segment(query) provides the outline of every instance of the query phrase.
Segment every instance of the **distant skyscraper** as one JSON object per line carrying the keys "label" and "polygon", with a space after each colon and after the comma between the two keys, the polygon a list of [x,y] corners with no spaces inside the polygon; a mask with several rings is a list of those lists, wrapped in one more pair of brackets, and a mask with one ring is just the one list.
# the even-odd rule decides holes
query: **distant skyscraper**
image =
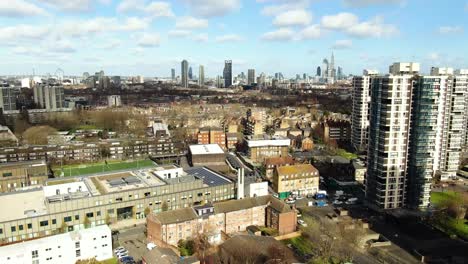
{"label": "distant skyscraper", "polygon": [[337,69],[337,74],[336,78],[339,80],[341,80],[343,77],[342,69],[343,68],[339,67]]}
{"label": "distant skyscraper", "polygon": [[255,69],[249,69],[248,72],[248,79],[247,84],[249,85],[253,85],[251,84],[255,83],[256,78],[255,73]]}
{"label": "distant skyscraper", "polygon": [[317,67],[316,76],[319,77],[321,76],[321,67],[319,66]]}
{"label": "distant skyscraper", "polygon": [[300,75],[298,74],[296,74],[296,80],[300,80]]}
{"label": "distant skyscraper", "polygon": [[183,60],[181,64],[181,85],[186,88],[188,87],[188,62],[185,60]]}
{"label": "distant skyscraper", "polygon": [[175,69],[172,68],[171,71],[171,80],[173,80],[174,82],[175,78]]}
{"label": "distant skyscraper", "polygon": [[329,69],[328,73],[330,78],[333,79],[335,78],[335,74],[334,76],[335,73],[334,70],[335,72],[334,63],[334,56],[333,52],[332,52],[329,68]]}
{"label": "distant skyscraper", "polygon": [[223,74],[225,86],[225,88],[228,88],[232,86],[232,60],[226,60],[225,63]]}
{"label": "distant skyscraper", "polygon": [[323,64],[321,71],[321,76],[324,80],[325,79],[328,77],[329,66],[329,63],[327,59],[326,58],[324,59],[323,60],[322,66]]}
{"label": "distant skyscraper", "polygon": [[193,79],[193,76],[192,67],[189,67],[188,74],[188,79],[191,80]]}
{"label": "distant skyscraper", "polygon": [[204,85],[205,81],[204,67],[205,66],[201,65],[199,67],[199,85],[202,86]]}

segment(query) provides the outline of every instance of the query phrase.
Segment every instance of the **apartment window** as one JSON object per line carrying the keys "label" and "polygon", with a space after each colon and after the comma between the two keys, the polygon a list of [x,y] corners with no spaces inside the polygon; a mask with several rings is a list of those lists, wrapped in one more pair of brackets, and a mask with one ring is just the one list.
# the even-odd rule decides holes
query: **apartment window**
{"label": "apartment window", "polygon": [[79,220],[79,215],[75,215],[75,220]]}
{"label": "apartment window", "polygon": [[19,231],[22,231],[24,229],[23,226],[24,225],[19,225]]}
{"label": "apartment window", "polygon": [[75,242],[75,248],[79,248],[80,246],[80,242],[78,241],[79,242]]}
{"label": "apartment window", "polygon": [[64,222],[71,222],[72,221],[72,217],[71,216],[67,216],[65,217],[64,218]]}
{"label": "apartment window", "polygon": [[52,219],[52,224],[55,225],[56,223],[56,219]]}
{"label": "apartment window", "polygon": [[119,202],[122,202],[124,200],[120,197],[115,199],[115,200]]}
{"label": "apartment window", "polygon": [[12,226],[11,228],[11,232],[16,232],[16,226]]}
{"label": "apartment window", "polygon": [[101,211],[97,211],[96,214],[97,216],[101,216]]}
{"label": "apartment window", "polygon": [[88,212],[90,213],[86,213],[86,217],[90,218],[94,217],[94,213],[92,212]]}
{"label": "apartment window", "polygon": [[81,250],[77,249],[79,250],[76,250],[76,257],[80,257],[81,255]]}
{"label": "apartment window", "polygon": [[114,209],[108,209],[107,212],[109,214],[114,214]]}
{"label": "apartment window", "polygon": [[4,229],[0,228],[0,234],[3,234],[3,230]]}
{"label": "apartment window", "polygon": [[48,224],[48,220],[44,220],[46,221],[41,221],[40,224],[41,227],[48,226],[49,222]]}
{"label": "apartment window", "polygon": [[6,172],[8,173],[3,173],[3,177],[9,177],[13,175],[11,172]]}
{"label": "apartment window", "polygon": [[28,223],[27,226],[28,229],[32,229],[32,223]]}
{"label": "apartment window", "polygon": [[32,258],[38,258],[38,250],[33,250],[32,253]]}

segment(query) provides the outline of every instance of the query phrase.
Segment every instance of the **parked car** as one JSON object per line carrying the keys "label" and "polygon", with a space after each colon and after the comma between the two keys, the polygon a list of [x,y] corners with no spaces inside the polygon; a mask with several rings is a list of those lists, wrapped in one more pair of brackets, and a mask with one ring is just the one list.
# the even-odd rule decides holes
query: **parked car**
{"label": "parked car", "polygon": [[114,248],[114,253],[117,254],[118,252],[122,252],[126,250],[124,247],[119,247],[115,249]]}
{"label": "parked car", "polygon": [[301,219],[297,220],[297,223],[302,226],[305,227],[307,227],[307,222],[306,224],[304,220],[299,220]]}
{"label": "parked car", "polygon": [[119,259],[123,258],[124,257],[128,256],[128,252],[126,249],[125,251],[117,252],[116,254]]}
{"label": "parked car", "polygon": [[335,205],[339,205],[343,204],[343,202],[339,200],[336,200],[332,203]]}
{"label": "parked car", "polygon": [[126,264],[135,263],[135,261],[133,257],[129,256],[126,256],[121,258],[118,260],[122,263]]}

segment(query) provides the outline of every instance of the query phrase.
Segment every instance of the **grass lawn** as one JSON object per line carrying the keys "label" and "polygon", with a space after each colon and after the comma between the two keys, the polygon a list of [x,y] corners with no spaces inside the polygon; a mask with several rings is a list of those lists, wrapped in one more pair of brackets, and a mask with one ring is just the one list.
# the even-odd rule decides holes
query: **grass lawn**
{"label": "grass lawn", "polygon": [[[446,233],[450,235],[456,235],[460,237],[468,238],[468,222],[464,219],[456,219],[450,216],[446,215],[442,215],[433,220],[433,224],[437,227],[442,230]],[[431,203],[436,207],[437,207],[453,199],[457,199],[459,194],[453,191],[447,191],[443,192],[431,192]]]}
{"label": "grass lawn", "polygon": [[336,152],[336,154],[342,157],[350,160],[352,159],[356,159],[358,156],[356,154],[345,151],[347,150],[341,149],[337,149]]}
{"label": "grass lawn", "polygon": [[118,259],[116,258],[112,258],[110,259],[105,260],[99,262],[102,264],[118,264]]}
{"label": "grass lawn", "polygon": [[143,167],[153,166],[154,164],[150,159],[144,159],[146,160],[130,161],[108,161],[107,165],[103,162],[94,163],[86,164],[70,165],[66,165],[62,168],[59,166],[53,168],[55,178],[56,177],[60,177],[63,170],[64,177],[75,176],[105,172],[120,170],[129,169],[135,169]]}
{"label": "grass lawn", "polygon": [[284,241],[285,245],[290,244],[295,248],[303,255],[308,254],[312,254],[313,252],[313,245],[311,241],[301,236],[293,238],[292,238]]}
{"label": "grass lawn", "polygon": [[443,192],[431,192],[431,196],[430,199],[431,203],[437,207],[445,202],[450,200],[456,198],[457,194],[456,192],[452,191],[447,191]]}

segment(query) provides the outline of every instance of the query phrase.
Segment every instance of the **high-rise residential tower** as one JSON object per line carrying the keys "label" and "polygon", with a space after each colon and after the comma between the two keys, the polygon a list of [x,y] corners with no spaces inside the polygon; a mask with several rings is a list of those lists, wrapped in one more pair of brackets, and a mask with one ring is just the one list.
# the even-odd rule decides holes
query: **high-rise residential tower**
{"label": "high-rise residential tower", "polygon": [[174,81],[175,79],[175,70],[173,67],[171,70],[171,80]]}
{"label": "high-rise residential tower", "polygon": [[183,60],[181,64],[181,85],[186,88],[188,87],[188,62],[185,60]]}
{"label": "high-rise residential tower", "polygon": [[369,116],[370,94],[370,89],[373,76],[377,76],[378,72],[374,70],[363,70],[363,76],[357,76],[353,78],[353,91],[352,95],[353,101],[352,109],[351,138],[351,142],[354,148],[358,151],[363,151],[367,150],[368,133],[369,125]]}
{"label": "high-rise residential tower", "polygon": [[225,88],[228,88],[232,86],[232,60],[226,60],[225,63],[223,74],[225,84]]}
{"label": "high-rise residential tower", "polygon": [[198,76],[199,85],[202,86],[204,85],[205,81],[204,67],[205,66],[201,65],[199,67],[199,78]]}
{"label": "high-rise residential tower", "polygon": [[189,67],[188,74],[188,79],[191,80],[193,79],[193,74],[192,67]]}
{"label": "high-rise residential tower", "polygon": [[316,72],[316,76],[319,77],[321,76],[321,68],[322,67],[318,66]]}
{"label": "high-rise residential tower", "polygon": [[255,69],[248,69],[248,76],[247,80],[248,78],[247,83],[249,85],[251,85],[256,82]]}
{"label": "high-rise residential tower", "polygon": [[394,63],[390,68],[390,75],[374,77],[371,83],[370,90],[371,90],[368,144],[366,186],[366,200],[372,205],[381,209],[388,209],[399,208],[405,206],[406,198],[407,171],[408,151],[411,103],[412,95],[412,84],[414,75],[419,72],[419,64],[413,63]]}
{"label": "high-rise residential tower", "polygon": [[52,84],[36,84],[33,89],[34,101],[38,107],[43,108],[49,110],[54,110],[60,108],[64,108],[65,101],[64,94],[64,87],[60,85]]}
{"label": "high-rise residential tower", "polygon": [[442,92],[439,110],[442,123],[438,128],[439,136],[436,145],[439,151],[437,168],[442,180],[447,180],[456,176],[462,153],[466,134],[466,128],[468,120],[468,70],[459,70],[455,71],[451,68],[432,68],[431,75],[436,76],[442,79],[447,78],[447,87]]}
{"label": "high-rise residential tower", "polygon": [[0,108],[2,108],[4,112],[5,111],[16,110],[16,102],[17,98],[20,93],[20,91],[19,87],[0,87]]}

